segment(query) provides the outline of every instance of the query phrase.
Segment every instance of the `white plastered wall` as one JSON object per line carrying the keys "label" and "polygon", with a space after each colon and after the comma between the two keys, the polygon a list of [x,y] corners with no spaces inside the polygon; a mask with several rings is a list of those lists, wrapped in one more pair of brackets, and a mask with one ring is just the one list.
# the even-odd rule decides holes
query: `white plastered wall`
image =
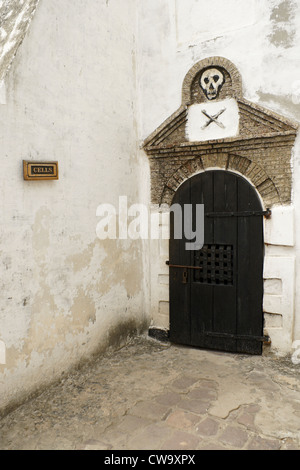
{"label": "white plastered wall", "polygon": [[294,206],[286,207],[274,207],[272,210],[272,217],[265,221],[265,242],[266,246],[264,266],[264,296],[263,305],[265,324],[265,330],[271,338],[272,342],[272,349],[283,354],[289,354],[291,351],[294,333],[295,295],[295,289],[296,261],[294,248],[295,244],[294,221]]}
{"label": "white plastered wall", "polygon": [[[146,253],[143,240],[99,240],[96,235],[98,204],[109,203],[118,208],[119,196],[127,196],[129,204],[148,201],[148,162],[146,156],[139,154],[136,116],[136,0],[112,0],[66,1],[52,0],[40,2],[28,32],[5,79],[6,91],[2,88],[0,111],[1,166],[0,285],[0,409],[20,400],[59,377],[73,366],[114,344],[125,341],[128,335],[147,327],[147,304]],[[22,160],[59,161],[59,181],[28,181],[23,180]]]}

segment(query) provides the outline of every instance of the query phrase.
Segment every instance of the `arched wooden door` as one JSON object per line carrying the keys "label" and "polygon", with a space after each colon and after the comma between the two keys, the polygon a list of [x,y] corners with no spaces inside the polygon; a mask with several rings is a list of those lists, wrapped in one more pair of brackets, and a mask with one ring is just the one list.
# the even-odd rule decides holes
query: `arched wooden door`
{"label": "arched wooden door", "polygon": [[170,338],[172,342],[210,349],[257,354],[262,353],[263,315],[262,307],[263,293],[263,261],[264,253],[263,230],[263,216],[261,203],[255,190],[248,181],[236,174],[220,170],[203,172],[189,179],[180,186],[173,199],[173,204],[178,204],[184,208],[184,204],[204,204],[204,244],[202,249],[194,251],[185,250],[187,239],[173,239],[174,218],[171,211],[170,264]]}

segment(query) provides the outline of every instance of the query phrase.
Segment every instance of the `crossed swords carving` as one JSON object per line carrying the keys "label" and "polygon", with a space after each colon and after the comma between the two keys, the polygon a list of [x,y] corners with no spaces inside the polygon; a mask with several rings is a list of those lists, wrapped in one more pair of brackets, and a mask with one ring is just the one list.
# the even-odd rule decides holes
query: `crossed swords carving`
{"label": "crossed swords carving", "polygon": [[222,108],[218,113],[213,116],[211,116],[205,111],[207,110],[202,110],[202,113],[209,119],[201,129],[203,130],[204,129],[210,125],[213,122],[223,129],[225,129],[225,125],[217,120],[221,114],[223,114],[226,109],[227,108]]}

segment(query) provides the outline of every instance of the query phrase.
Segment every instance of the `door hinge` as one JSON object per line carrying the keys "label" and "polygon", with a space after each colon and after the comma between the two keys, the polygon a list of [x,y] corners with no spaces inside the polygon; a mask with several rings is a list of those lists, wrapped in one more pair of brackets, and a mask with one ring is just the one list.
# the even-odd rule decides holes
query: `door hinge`
{"label": "door hinge", "polygon": [[267,219],[269,219],[270,218],[272,213],[270,209],[269,208],[265,211],[255,211],[227,212],[213,212],[205,213],[206,217],[242,217],[259,216],[263,216]]}
{"label": "door hinge", "polygon": [[217,332],[211,332],[205,331],[202,333],[206,336],[216,337],[232,339],[241,340],[246,340],[262,342],[266,344],[271,344],[271,342],[270,337],[265,335],[263,336],[240,335],[236,334],[221,333]]}

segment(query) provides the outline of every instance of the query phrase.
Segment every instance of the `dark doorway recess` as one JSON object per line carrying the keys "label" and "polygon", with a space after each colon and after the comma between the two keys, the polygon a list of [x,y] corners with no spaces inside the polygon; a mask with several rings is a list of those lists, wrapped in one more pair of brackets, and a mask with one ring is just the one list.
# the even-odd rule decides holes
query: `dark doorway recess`
{"label": "dark doorway recess", "polygon": [[263,261],[264,257],[263,218],[264,212],[255,188],[244,178],[228,171],[213,170],[198,174],[185,181],[176,192],[172,203],[180,205],[184,211],[184,204],[192,204],[193,209],[199,204],[204,204],[204,245],[200,250],[186,251],[186,242],[191,241],[184,238],[184,226],[182,239],[174,239],[174,215],[171,211],[171,229],[169,266],[170,274],[170,341],[177,343],[208,349],[254,354],[262,354],[263,332]]}

